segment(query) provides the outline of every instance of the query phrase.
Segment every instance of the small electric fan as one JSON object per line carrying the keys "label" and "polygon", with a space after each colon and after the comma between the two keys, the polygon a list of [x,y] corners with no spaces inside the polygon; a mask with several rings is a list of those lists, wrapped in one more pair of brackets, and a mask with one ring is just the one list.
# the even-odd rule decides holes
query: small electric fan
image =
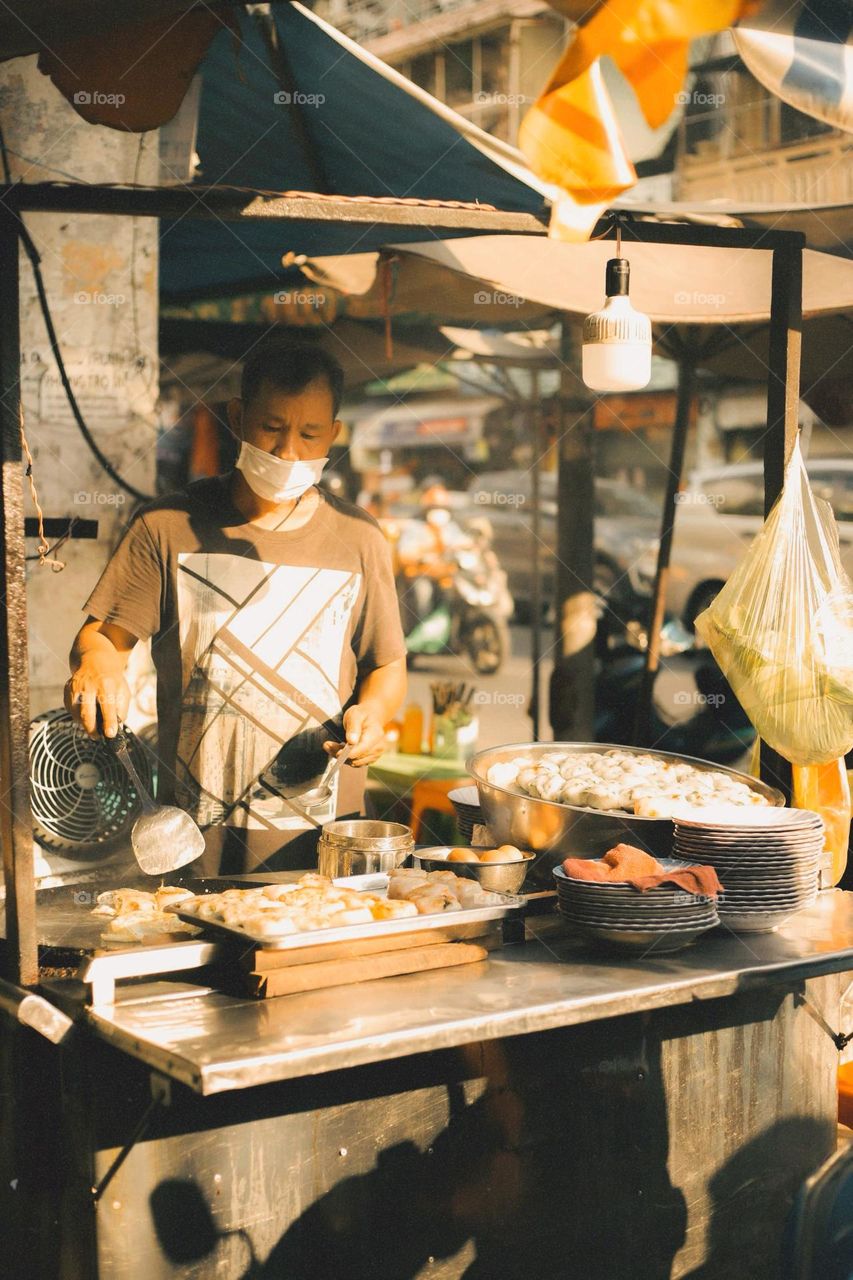
{"label": "small electric fan", "polygon": [[[100,742],[92,739],[78,727],[65,710],[43,712],[31,722],[29,747],[30,765],[30,793],[34,838],[43,849],[76,860],[93,860],[112,852],[124,841],[129,842],[132,825],[142,807],[126,771],[112,752]],[[131,732],[126,731],[128,747],[142,782],[150,789],[152,785],[152,760],[148,749]]]}

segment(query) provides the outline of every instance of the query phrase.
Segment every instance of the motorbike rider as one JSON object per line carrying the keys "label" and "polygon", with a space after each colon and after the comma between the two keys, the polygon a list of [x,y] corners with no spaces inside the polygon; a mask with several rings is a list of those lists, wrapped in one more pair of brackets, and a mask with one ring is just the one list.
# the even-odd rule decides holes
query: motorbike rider
{"label": "motorbike rider", "polygon": [[496,599],[496,611],[502,616],[508,619],[513,615],[515,604],[509,589],[507,573],[502,567],[493,547],[494,533],[491,521],[485,516],[472,516],[465,521],[464,529],[469,536],[474,550],[481,558],[483,568],[489,579]]}
{"label": "motorbike rider", "polygon": [[465,541],[462,531],[453,521],[449,507],[449,494],[444,485],[437,482],[425,485],[419,503],[424,518],[409,520],[400,530],[395,546],[395,556],[399,596],[406,633],[430,615],[437,606],[443,582],[451,581],[455,572],[454,549]]}

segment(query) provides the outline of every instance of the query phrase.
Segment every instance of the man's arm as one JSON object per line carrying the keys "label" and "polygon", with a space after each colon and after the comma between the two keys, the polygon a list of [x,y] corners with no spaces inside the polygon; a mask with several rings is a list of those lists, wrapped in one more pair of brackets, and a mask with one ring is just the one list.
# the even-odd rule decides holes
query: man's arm
{"label": "man's arm", "polygon": [[[404,657],[368,672],[357,685],[356,702],[346,712],[343,719],[346,741],[355,747],[347,763],[357,767],[366,766],[378,759],[385,749],[384,727],[400,709],[405,698],[407,685],[406,662]],[[327,742],[323,745],[330,754],[335,755],[342,748],[340,743]]]}
{"label": "man's arm", "polygon": [[100,707],[104,735],[114,737],[119,724],[127,714],[131,694],[125,676],[128,658],[138,638],[118,624],[99,621],[90,617],[77,634],[70,655],[71,676],[66,684],[64,698],[66,708],[81,727],[92,737],[99,737],[97,713]]}

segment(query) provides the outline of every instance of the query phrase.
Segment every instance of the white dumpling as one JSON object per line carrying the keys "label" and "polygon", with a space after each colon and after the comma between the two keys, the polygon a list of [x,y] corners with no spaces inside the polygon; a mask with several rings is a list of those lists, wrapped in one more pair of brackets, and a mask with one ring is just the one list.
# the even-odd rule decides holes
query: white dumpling
{"label": "white dumpling", "polygon": [[554,773],[548,777],[540,780],[539,787],[541,798],[550,801],[560,801],[565,787],[565,783],[562,777],[559,773]]}
{"label": "white dumpling", "polygon": [[694,778],[697,772],[694,767],[688,764],[675,764],[670,766],[668,772],[678,781]]}
{"label": "white dumpling", "polygon": [[604,810],[618,808],[619,793],[614,790],[601,784],[587,789],[584,793],[584,804],[588,807]]}
{"label": "white dumpling", "polygon": [[520,771],[517,777],[517,785],[524,790],[532,794],[538,794],[536,789],[538,774],[537,769],[528,767]]}
{"label": "white dumpling", "polygon": [[490,766],[487,772],[487,781],[496,786],[510,788],[516,783],[519,771],[518,765],[514,762],[499,762]]}
{"label": "white dumpling", "polygon": [[638,756],[631,761],[631,770],[633,774],[639,777],[649,778],[657,774],[659,766],[654,759],[648,757]]}
{"label": "white dumpling", "polygon": [[575,758],[570,757],[561,765],[560,772],[564,779],[569,780],[580,778],[590,778],[592,775],[588,767],[581,761],[579,761]]}

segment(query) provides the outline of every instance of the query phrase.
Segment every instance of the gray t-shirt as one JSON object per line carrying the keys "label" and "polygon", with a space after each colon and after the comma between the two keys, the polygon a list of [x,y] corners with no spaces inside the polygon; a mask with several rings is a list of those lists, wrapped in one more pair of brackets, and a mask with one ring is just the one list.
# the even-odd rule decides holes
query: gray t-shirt
{"label": "gray t-shirt", "polygon": [[300,529],[271,531],[249,524],[231,501],[229,475],[201,480],[155,502],[137,513],[84,608],[92,617],[120,625],[141,640],[150,637],[157,676],[159,799],[185,808],[205,828],[222,825],[268,834],[258,847],[281,844],[337,815],[360,811],[365,772],[344,766],[330,805],[307,812],[299,803],[299,792],[315,784],[328,760],[320,744],[329,737],[342,738],[341,714],[352,699],[359,675],[405,656],[389,548],[375,520],[359,508],[322,492],[315,515]]}

